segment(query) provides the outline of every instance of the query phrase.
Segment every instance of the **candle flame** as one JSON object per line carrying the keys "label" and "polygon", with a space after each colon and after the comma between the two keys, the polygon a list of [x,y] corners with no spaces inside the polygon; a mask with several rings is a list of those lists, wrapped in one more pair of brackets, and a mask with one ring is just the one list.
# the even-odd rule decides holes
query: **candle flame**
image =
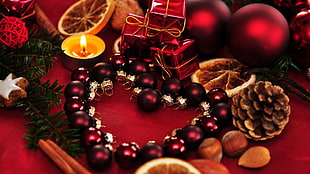
{"label": "candle flame", "polygon": [[82,35],[80,39],[80,46],[83,52],[85,52],[86,51],[87,43],[85,35]]}

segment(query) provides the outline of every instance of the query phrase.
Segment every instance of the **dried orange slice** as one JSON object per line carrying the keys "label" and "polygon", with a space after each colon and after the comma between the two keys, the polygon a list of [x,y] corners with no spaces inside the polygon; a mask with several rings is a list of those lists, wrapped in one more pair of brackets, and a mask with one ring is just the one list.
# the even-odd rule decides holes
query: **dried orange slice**
{"label": "dried orange slice", "polygon": [[191,78],[192,82],[199,83],[203,85],[207,92],[214,88],[220,88],[226,91],[228,97],[232,97],[234,95],[238,93],[238,91],[248,86],[256,81],[256,75],[252,74],[253,75],[248,75],[246,70],[247,66],[241,63],[237,59],[223,58],[217,58],[204,61],[199,64],[200,68],[196,72],[192,74]]}
{"label": "dried orange slice", "polygon": [[201,172],[188,162],[177,158],[167,157],[163,157],[165,158],[160,158],[154,159],[145,163],[138,168],[135,172],[135,174],[174,174],[178,173],[187,174],[201,174]]}
{"label": "dried orange slice", "polygon": [[85,33],[92,34],[96,34],[101,31],[108,22],[114,11],[115,7],[114,0],[80,0],[74,4],[69,7],[61,17],[58,23],[58,28],[59,32],[65,35],[72,35],[87,34]]}

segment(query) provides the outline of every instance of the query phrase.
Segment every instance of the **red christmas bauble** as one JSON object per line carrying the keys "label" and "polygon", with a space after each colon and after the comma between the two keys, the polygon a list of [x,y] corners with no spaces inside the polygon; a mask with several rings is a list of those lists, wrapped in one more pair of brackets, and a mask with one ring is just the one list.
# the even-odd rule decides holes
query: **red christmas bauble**
{"label": "red christmas bauble", "polygon": [[161,145],[155,142],[151,141],[149,142],[142,147],[140,153],[142,162],[150,161],[151,160],[157,158],[163,157],[164,155],[164,151]]}
{"label": "red christmas bauble", "polygon": [[207,97],[206,99],[208,103],[212,106],[213,106],[218,103],[222,102],[227,103],[228,101],[228,97],[225,91],[226,90],[224,90],[220,88],[214,88],[212,89],[208,92],[206,97]]}
{"label": "red christmas bauble", "polygon": [[69,126],[70,128],[75,129],[80,129],[82,130],[91,126],[92,121],[90,116],[84,111],[77,111],[73,113],[68,116]]}
{"label": "red christmas bauble", "polygon": [[290,22],[290,28],[292,39],[292,46],[290,50],[291,54],[292,55],[294,59],[300,67],[305,68],[310,67],[310,6],[308,10],[306,10],[302,11],[295,16]]}
{"label": "red christmas bauble", "polygon": [[142,60],[139,59],[137,60],[132,61],[129,65],[129,74],[134,75],[138,75],[140,73],[144,72],[148,72],[150,71],[150,67],[148,63]]}
{"label": "red christmas bauble", "polygon": [[180,134],[180,138],[184,140],[186,148],[186,149],[191,150],[197,150],[198,147],[203,140],[204,138],[204,133],[202,129],[197,126],[192,125],[188,125],[181,129]]}
{"label": "red christmas bauble", "polygon": [[81,143],[84,147],[88,148],[94,145],[98,144],[102,144],[103,142],[103,132],[99,129],[94,127],[90,127],[88,128],[83,130],[81,137]]}
{"label": "red christmas bauble", "polygon": [[89,85],[90,79],[90,72],[87,68],[81,67],[80,68],[73,70],[71,76],[71,81],[73,81],[77,80],[82,82],[86,85]]}
{"label": "red christmas bauble", "polygon": [[83,82],[75,80],[76,81],[71,81],[70,84],[69,82],[65,88],[64,93],[66,98],[73,97],[73,96],[77,96],[82,98],[86,100],[87,100],[87,99],[89,95],[88,89],[87,88]]}
{"label": "red christmas bauble", "polygon": [[173,78],[170,78],[164,81],[161,86],[161,91],[162,93],[167,95],[171,95],[171,97],[175,98],[181,95],[182,89],[183,91],[183,86],[181,81],[177,78],[175,77],[171,77]]}
{"label": "red christmas bauble", "polygon": [[285,51],[288,45],[289,41],[289,27],[287,22],[283,15],[279,11],[274,8],[270,6],[265,4],[256,3],[254,4],[246,5],[235,12],[232,16],[227,28],[227,44],[229,49],[234,57],[245,64],[253,66],[269,66],[274,64],[282,55]]}
{"label": "red christmas bauble", "polygon": [[88,109],[88,108],[87,104],[85,100],[78,96],[75,96],[71,97],[67,98],[67,99],[64,104],[64,108],[65,112],[67,115],[68,116],[77,111],[87,111]]}
{"label": "red christmas bauble", "polygon": [[160,103],[160,96],[158,92],[154,89],[150,88],[145,88],[147,89],[144,89],[139,93],[137,97],[137,101],[138,107],[142,110],[146,112],[150,112],[154,111],[159,107]]}
{"label": "red christmas bauble", "polygon": [[163,148],[166,156],[175,157],[182,157],[186,149],[185,143],[183,139],[180,138],[175,136],[166,136],[163,142]]}
{"label": "red christmas bauble", "polygon": [[116,149],[114,153],[114,158],[119,167],[127,169],[132,168],[138,165],[139,161],[139,157],[140,157],[139,153],[140,153],[139,147],[136,143],[132,142],[130,143],[123,143],[119,145]]}
{"label": "red christmas bauble", "polygon": [[202,101],[206,99],[206,93],[205,89],[201,84],[197,83],[193,83],[189,85],[184,89],[185,96],[187,99],[187,103],[190,107],[191,106],[197,107]]}
{"label": "red christmas bauble", "polygon": [[197,50],[198,54],[203,55],[207,55],[212,54],[218,51],[225,46],[225,36],[226,26],[231,16],[230,10],[224,2],[220,0],[186,0],[186,30],[183,32],[185,37],[194,38],[197,46]]}
{"label": "red christmas bauble", "polygon": [[141,87],[142,89],[149,88],[156,89],[157,85],[157,78],[152,73],[148,72],[143,72],[145,73],[141,73],[137,75],[134,82],[136,87]]}
{"label": "red christmas bauble", "polygon": [[108,147],[101,144],[91,146],[87,152],[86,156],[88,164],[95,170],[102,170],[106,169],[111,165],[112,161],[112,152],[111,148]]}
{"label": "red christmas bauble", "polygon": [[100,62],[95,65],[94,66],[91,72],[91,76],[93,80],[97,81],[98,83],[102,83],[105,79],[109,79],[113,81],[114,80],[116,76],[116,72],[110,64],[104,62]]}

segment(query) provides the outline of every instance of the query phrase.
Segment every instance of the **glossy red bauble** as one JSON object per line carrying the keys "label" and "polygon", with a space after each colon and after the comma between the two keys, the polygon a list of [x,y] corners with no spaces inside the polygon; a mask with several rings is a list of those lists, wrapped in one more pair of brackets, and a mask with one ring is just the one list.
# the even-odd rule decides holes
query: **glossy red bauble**
{"label": "glossy red bauble", "polygon": [[64,109],[67,115],[68,116],[77,111],[87,111],[88,109],[88,108],[87,104],[85,100],[78,96],[75,96],[71,97],[67,98],[67,99],[64,104]]}
{"label": "glossy red bauble", "polygon": [[72,81],[68,83],[64,90],[64,94],[66,98],[72,97],[75,96],[81,97],[83,99],[87,100],[89,95],[89,92],[87,88],[84,84],[83,82],[79,81],[75,80],[77,81]]}
{"label": "glossy red bauble", "polygon": [[184,140],[185,144],[187,150],[196,150],[202,141],[203,141],[204,137],[204,133],[200,127],[192,125],[188,125],[181,129],[180,134],[180,138]]}
{"label": "glossy red bauble", "polygon": [[209,91],[208,92],[206,96],[206,100],[210,105],[211,107],[218,103],[222,103],[220,102],[227,103],[228,101],[228,97],[226,93],[223,89],[218,88],[214,88]]}
{"label": "glossy red bauble", "polygon": [[161,92],[166,95],[170,95],[171,97],[176,98],[178,96],[180,96],[183,89],[183,87],[182,83],[178,78],[174,77],[167,79],[162,83],[161,88]]}
{"label": "glossy red bauble", "polygon": [[187,97],[187,102],[188,106],[190,106],[197,107],[200,103],[206,99],[206,93],[205,89],[201,84],[197,83],[193,83],[189,85],[184,89],[184,94],[186,99]]}
{"label": "glossy red bauble", "polygon": [[138,74],[135,79],[134,82],[136,87],[141,87],[142,89],[149,88],[156,89],[157,87],[157,78],[152,73],[148,72],[144,72],[139,74]]}
{"label": "glossy red bauble", "polygon": [[77,111],[75,112],[74,112],[68,116],[69,126],[70,128],[79,129],[84,129],[90,127],[92,123],[91,117],[84,111]]}
{"label": "glossy red bauble", "polygon": [[255,3],[243,7],[236,11],[232,16],[227,28],[227,45],[232,55],[237,59],[243,63],[252,66],[270,66],[274,64],[283,54],[285,52],[289,42],[289,27],[287,22],[283,15],[279,11],[273,7],[265,4]]}
{"label": "glossy red bauble", "polygon": [[290,24],[290,28],[292,39],[292,47],[290,47],[290,51],[292,56],[294,60],[298,65],[298,66],[302,68],[306,68],[310,67],[310,10],[310,6],[307,12],[306,10],[300,12],[294,17],[291,19]]}
{"label": "glossy red bauble", "polygon": [[163,142],[163,147],[165,154],[165,156],[176,157],[182,157],[186,149],[185,143],[184,140],[178,137],[174,136],[166,136]]}
{"label": "glossy red bauble", "polygon": [[77,80],[82,82],[86,85],[89,85],[90,81],[90,71],[86,68],[80,67],[80,68],[73,70],[71,76],[71,81],[73,81]]}
{"label": "glossy red bauble", "polygon": [[111,57],[109,58],[109,62],[116,71],[119,70],[127,70],[128,66],[128,60],[125,56],[118,53],[116,53]]}
{"label": "glossy red bauble", "polygon": [[137,60],[132,61],[129,65],[129,74],[134,75],[138,75],[140,73],[145,72],[149,72],[150,70],[149,64],[146,62],[142,60],[139,59]]}
{"label": "glossy red bauble", "polygon": [[112,151],[110,147],[102,145],[103,144],[97,144],[99,145],[95,145],[89,148],[86,154],[86,158],[89,165],[95,170],[102,170],[106,169],[111,165],[112,159]]}
{"label": "glossy red bauble", "polygon": [[104,62],[100,62],[95,65],[94,66],[91,72],[91,78],[99,83],[102,83],[105,79],[109,79],[113,81],[114,80],[116,76],[116,72],[110,64]]}
{"label": "glossy red bauble", "polygon": [[200,127],[203,131],[205,135],[205,137],[209,137],[217,135],[216,134],[219,130],[218,122],[217,118],[213,117],[209,115],[206,115],[195,118],[195,122],[194,125]]}
{"label": "glossy red bauble", "polygon": [[186,0],[186,18],[187,22],[186,25],[186,29],[184,32],[184,37],[194,38],[196,43],[197,47],[198,54],[205,55],[213,54],[218,51],[225,46],[225,36],[226,26],[231,16],[230,10],[224,2],[220,0]]}
{"label": "glossy red bauble", "polygon": [[139,153],[140,151],[138,146],[136,143],[130,142],[132,143],[123,143],[119,145],[116,149],[114,153],[114,158],[119,167],[127,169],[132,168],[138,165],[139,161]]}
{"label": "glossy red bauble", "polygon": [[88,128],[83,130],[81,137],[81,144],[86,148],[88,148],[94,145],[103,143],[103,137],[102,139],[103,132],[99,129],[94,127],[90,127]]}
{"label": "glossy red bauble", "polygon": [[138,107],[142,110],[146,112],[151,112],[156,110],[160,105],[160,96],[158,92],[154,89],[150,88],[145,88],[147,89],[144,89],[139,93],[137,97],[137,101]]}
{"label": "glossy red bauble", "polygon": [[149,142],[142,147],[140,153],[142,162],[144,162],[157,158],[163,157],[164,155],[164,151],[161,145],[155,142],[151,141],[152,142]]}

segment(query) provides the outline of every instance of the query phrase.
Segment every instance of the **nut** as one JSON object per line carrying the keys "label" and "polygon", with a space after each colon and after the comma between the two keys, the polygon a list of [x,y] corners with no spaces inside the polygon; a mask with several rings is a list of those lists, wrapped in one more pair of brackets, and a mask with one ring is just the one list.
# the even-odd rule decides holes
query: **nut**
{"label": "nut", "polygon": [[200,145],[197,151],[199,157],[203,158],[210,159],[220,162],[222,158],[222,146],[221,142],[217,139],[213,137],[211,137],[203,140],[203,141]]}
{"label": "nut", "polygon": [[265,147],[261,146],[255,146],[250,148],[242,154],[238,161],[238,165],[241,166],[249,168],[258,168],[266,166],[269,162],[270,162],[271,158],[269,150]]}
{"label": "nut", "polygon": [[225,165],[219,162],[213,160],[207,159],[194,159],[189,161],[189,163],[190,163],[196,168],[203,174],[230,174],[230,172]]}
{"label": "nut", "polygon": [[222,138],[221,142],[222,142],[223,149],[226,155],[232,157],[238,157],[247,149],[248,143],[248,142],[245,136],[242,132],[235,130],[231,130],[233,131],[228,131]]}

